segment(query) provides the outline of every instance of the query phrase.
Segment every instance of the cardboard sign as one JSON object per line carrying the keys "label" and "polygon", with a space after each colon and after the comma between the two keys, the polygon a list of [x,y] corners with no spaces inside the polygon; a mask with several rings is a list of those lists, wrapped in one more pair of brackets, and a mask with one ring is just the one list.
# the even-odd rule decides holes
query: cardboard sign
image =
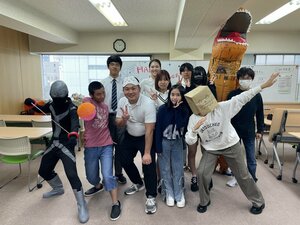
{"label": "cardboard sign", "polygon": [[208,86],[198,86],[198,87],[194,89],[186,94],[185,93],[185,97],[193,113],[199,115],[204,116],[206,115],[213,110],[218,106],[218,104],[214,96],[210,90]]}

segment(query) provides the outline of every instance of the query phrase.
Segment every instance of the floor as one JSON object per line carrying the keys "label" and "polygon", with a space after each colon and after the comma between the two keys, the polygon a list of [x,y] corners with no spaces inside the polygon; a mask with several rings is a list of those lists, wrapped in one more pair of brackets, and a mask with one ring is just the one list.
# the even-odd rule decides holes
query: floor
{"label": "floor", "polygon": [[[261,215],[253,215],[248,212],[251,204],[245,197],[238,186],[233,188],[227,187],[226,182],[231,178],[216,172],[213,177],[214,186],[211,192],[211,204],[206,213],[200,214],[195,210],[199,202],[199,194],[190,191],[190,182],[191,176],[189,172],[185,172],[186,190],[186,207],[180,209],[176,207],[168,207],[158,196],[157,200],[158,208],[156,213],[152,215],[148,215],[144,213],[145,196],[143,191],[131,196],[125,196],[123,193],[125,188],[129,186],[130,182],[120,186],[119,197],[122,204],[122,214],[118,221],[111,222],[109,216],[111,206],[110,195],[104,191],[92,197],[86,198],[90,214],[90,218],[87,224],[126,224],[130,225],[141,224],[153,225],[156,224],[171,224],[176,225],[189,224],[214,225],[212,224],[233,225],[259,225],[263,224],[282,225],[288,225],[299,224],[300,216],[299,210],[300,200],[300,183],[294,184],[291,179],[295,156],[295,150],[289,145],[285,145],[284,166],[283,181],[277,181],[278,168],[275,163],[275,169],[270,169],[268,165],[264,163],[264,156],[260,156],[258,160],[257,175],[259,179],[257,183],[263,194],[266,201],[266,207]],[[23,172],[21,176],[0,190],[0,224],[7,225],[52,225],[59,224],[69,225],[80,224],[77,219],[76,203],[70,186],[63,171],[61,163],[57,164],[57,170],[64,184],[65,190],[65,194],[61,196],[50,199],[42,199],[42,193],[50,189],[48,184],[44,182],[42,189],[36,189],[32,192],[28,192],[27,187],[27,167],[23,164]],[[6,165],[0,164],[0,184],[4,183],[12,174],[17,172],[17,167],[10,165]],[[79,175],[82,181],[84,189],[91,187],[85,179],[83,159],[83,150],[77,153],[77,164]],[[40,161],[36,160],[33,164],[33,170],[32,175],[35,175]],[[271,146],[266,139],[269,153],[271,154]],[[197,156],[197,161],[199,161],[202,152],[198,151]],[[138,156],[136,161],[140,165],[140,157]],[[278,145],[281,148],[280,155],[282,155],[282,144]],[[297,176],[300,180],[300,172],[298,168],[298,174]]]}

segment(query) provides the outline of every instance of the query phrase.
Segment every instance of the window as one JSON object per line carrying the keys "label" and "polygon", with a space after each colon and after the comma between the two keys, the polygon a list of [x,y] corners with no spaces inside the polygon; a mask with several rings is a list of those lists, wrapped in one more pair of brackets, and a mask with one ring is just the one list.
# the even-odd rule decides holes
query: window
{"label": "window", "polygon": [[[63,80],[67,84],[69,91],[69,96],[75,93],[81,94],[87,96],[88,94],[88,86],[91,81],[98,80],[100,81],[108,76],[109,72],[107,68],[106,61],[109,55],[42,55],[42,73],[43,99],[50,99],[49,93],[51,84],[56,80]],[[123,62],[128,61],[150,61],[150,56],[125,56],[121,58]]]}
{"label": "window", "polygon": [[266,63],[266,55],[256,55],[255,60],[255,64],[258,65],[265,65]]}
{"label": "window", "polygon": [[290,55],[285,55],[281,54],[283,55],[255,55],[255,65],[295,65],[300,64],[300,55],[294,55],[288,54]]}

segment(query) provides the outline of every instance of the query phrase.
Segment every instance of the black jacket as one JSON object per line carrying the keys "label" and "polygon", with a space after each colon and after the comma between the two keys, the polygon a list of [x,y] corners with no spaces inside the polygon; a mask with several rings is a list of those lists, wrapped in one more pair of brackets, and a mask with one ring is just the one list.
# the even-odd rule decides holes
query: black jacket
{"label": "black jacket", "polygon": [[[231,122],[240,137],[254,137],[255,135],[255,131],[258,133],[262,133],[264,128],[264,113],[262,95],[259,93],[253,97],[246,105],[244,105],[237,115],[231,119]],[[234,96],[238,95],[243,92],[241,89],[237,89],[229,93],[228,98],[229,99],[230,99]],[[257,128],[257,132],[255,129],[255,122],[254,118],[256,118]]]}

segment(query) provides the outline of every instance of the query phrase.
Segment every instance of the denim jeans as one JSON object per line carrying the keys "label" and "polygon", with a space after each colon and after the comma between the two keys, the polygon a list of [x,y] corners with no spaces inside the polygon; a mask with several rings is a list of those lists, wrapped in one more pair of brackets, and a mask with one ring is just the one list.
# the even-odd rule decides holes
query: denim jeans
{"label": "denim jeans", "polygon": [[163,186],[165,187],[166,195],[174,198],[177,202],[181,200],[184,187],[184,182],[183,159],[183,149],[182,138],[174,140],[169,140],[164,138],[162,142],[162,146],[163,150],[161,154],[159,154],[158,159]]}
{"label": "denim jeans", "polygon": [[101,167],[101,171],[103,179],[104,186],[106,191],[110,191],[116,188],[117,188],[117,183],[116,179],[113,175],[113,154],[112,145],[107,145],[109,146],[95,147],[86,147],[84,153],[85,166],[86,176],[89,183],[95,186],[95,185],[99,184],[101,180],[99,174],[99,161],[100,159]]}
{"label": "denim jeans", "polygon": [[253,137],[242,137],[241,139],[243,142],[245,149],[246,154],[247,166],[249,172],[254,180],[255,182],[256,180],[256,167],[257,165],[255,155],[255,138]]}

